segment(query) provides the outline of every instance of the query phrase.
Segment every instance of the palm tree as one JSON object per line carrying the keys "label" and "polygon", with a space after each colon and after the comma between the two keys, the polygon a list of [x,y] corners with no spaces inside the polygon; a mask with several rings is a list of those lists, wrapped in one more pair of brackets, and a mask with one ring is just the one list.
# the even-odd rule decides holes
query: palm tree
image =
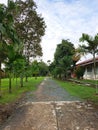
{"label": "palm tree", "polygon": [[[11,11],[15,10],[15,6],[16,6],[12,0],[8,0],[8,6],[3,5],[5,4],[0,4],[0,71],[1,69],[1,64],[7,57],[7,51],[6,53],[5,49],[6,51],[8,44],[9,46],[14,43],[19,43],[18,37],[15,30],[14,26],[14,22],[13,18],[12,13]],[[1,74],[0,76],[0,98],[1,96]]]}
{"label": "palm tree", "polygon": [[[96,61],[95,56],[98,52],[98,34],[93,37],[87,34],[85,34],[83,33],[81,38],[78,40],[81,42],[85,42],[86,40],[87,44],[87,45],[84,44],[79,46],[80,50],[80,53],[81,51],[83,55],[84,54],[91,53],[93,56],[94,70],[94,78],[96,81]],[[97,91],[97,85],[96,87],[96,93]]]}

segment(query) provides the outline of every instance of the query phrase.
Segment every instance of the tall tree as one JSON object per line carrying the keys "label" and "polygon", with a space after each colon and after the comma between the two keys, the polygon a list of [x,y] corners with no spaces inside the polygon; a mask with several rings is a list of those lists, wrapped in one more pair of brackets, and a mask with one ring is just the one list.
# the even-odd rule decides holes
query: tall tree
{"label": "tall tree", "polygon": [[45,23],[42,17],[38,14],[36,10],[37,8],[37,7],[34,1],[32,0],[28,0],[24,1],[20,0],[17,0],[16,3],[18,7],[19,10],[17,15],[14,14],[15,22],[15,26],[18,33],[23,41],[24,45],[24,52],[23,52],[27,59],[29,61],[31,57],[42,56],[42,49],[40,44],[41,38],[44,34],[45,30]]}
{"label": "tall tree", "polygon": [[[90,53],[93,55],[94,69],[94,75],[96,80],[96,60],[95,56],[98,52],[98,34],[93,37],[87,34],[84,34],[83,32],[81,39],[80,37],[79,41],[82,42],[86,41],[87,43],[87,45],[84,44],[79,46],[80,49],[80,53],[81,52],[85,54]],[[97,90],[97,84],[96,86],[96,92]]]}
{"label": "tall tree", "polygon": [[70,73],[71,66],[73,63],[72,57],[74,53],[75,49],[73,45],[70,41],[66,40],[62,40],[61,44],[58,44],[56,50],[54,57],[55,65],[54,72],[58,74],[56,75],[59,75],[59,77],[67,78],[69,73]]}
{"label": "tall tree", "polygon": [[[16,70],[18,65],[19,69],[18,71],[17,69],[18,72],[21,76],[20,75],[21,79],[22,80],[24,68],[25,64],[24,66],[25,62],[24,64],[25,61],[24,58],[21,54],[20,52],[21,48],[21,44],[20,46],[17,44],[12,44],[9,46],[8,44],[7,49],[7,59],[5,61],[5,66],[7,71],[9,75],[9,93],[13,92],[12,91],[12,87],[11,83],[12,75],[14,74],[15,70],[15,68]],[[14,63],[19,62],[16,64]],[[23,82],[22,85],[23,87]]]}
{"label": "tall tree", "polygon": [[17,77],[20,77],[20,87],[23,87],[24,86],[23,81],[23,79],[25,75],[25,66],[26,62],[25,57],[24,57],[20,55],[17,56],[20,56],[16,58],[13,62],[13,71],[16,78],[16,87],[17,85]]}
{"label": "tall tree", "polygon": [[[29,62],[32,57],[41,56],[42,56],[42,49],[40,44],[41,40],[41,38],[44,34],[45,30],[45,23],[42,17],[38,14],[36,10],[37,8],[37,7],[34,1],[32,0],[28,0],[24,1],[20,0],[17,0],[16,2],[19,12],[18,10],[18,14],[13,13],[13,15],[15,19],[15,25],[16,29],[22,40],[24,44],[24,48],[23,53],[25,56],[27,61],[25,69],[25,71],[28,71]],[[26,82],[27,80],[27,75],[26,77]]]}
{"label": "tall tree", "polygon": [[[3,5],[5,4],[0,4],[0,71],[1,69],[1,63],[7,58],[7,54],[6,49],[9,44],[10,47],[10,44],[17,43],[19,43],[19,40],[14,27],[14,23],[13,16],[11,12],[12,11],[16,9],[16,7],[13,1],[12,0],[8,0],[8,6]],[[0,89],[1,87],[1,74],[0,76]]]}

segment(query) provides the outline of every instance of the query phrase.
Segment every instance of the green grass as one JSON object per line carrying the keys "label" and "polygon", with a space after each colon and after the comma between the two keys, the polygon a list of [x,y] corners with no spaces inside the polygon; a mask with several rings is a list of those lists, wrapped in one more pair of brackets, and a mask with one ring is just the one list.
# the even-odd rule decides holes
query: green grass
{"label": "green grass", "polygon": [[80,98],[83,99],[94,102],[94,103],[98,104],[98,95],[96,95],[96,93],[95,88],[88,87],[83,85],[78,85],[75,83],[64,81],[66,82],[62,81],[57,81],[60,85],[61,86],[72,95]]}
{"label": "green grass", "polygon": [[12,78],[12,92],[10,95],[8,92],[8,86],[9,82],[8,79],[2,79],[2,89],[1,87],[2,93],[2,98],[0,98],[0,104],[4,104],[13,102],[17,100],[17,99],[21,97],[21,95],[25,92],[32,91],[36,90],[37,86],[43,81],[44,77],[38,77],[37,79],[33,78],[28,78],[28,82],[25,82],[24,80],[24,87],[21,88],[20,85],[20,80],[19,78],[16,86],[16,80],[15,79],[13,80]]}
{"label": "green grass", "polygon": [[83,79],[79,80],[77,79],[75,80],[79,81],[83,83],[87,83],[94,84],[94,85],[98,84],[98,80],[93,80],[87,79]]}

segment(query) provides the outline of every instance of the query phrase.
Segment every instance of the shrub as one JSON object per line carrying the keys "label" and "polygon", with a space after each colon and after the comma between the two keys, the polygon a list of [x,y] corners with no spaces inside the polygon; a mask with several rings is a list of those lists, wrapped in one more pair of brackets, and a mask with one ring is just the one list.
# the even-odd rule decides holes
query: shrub
{"label": "shrub", "polygon": [[83,66],[80,66],[76,67],[75,73],[77,78],[79,79],[83,78],[84,72],[85,72],[85,68]]}

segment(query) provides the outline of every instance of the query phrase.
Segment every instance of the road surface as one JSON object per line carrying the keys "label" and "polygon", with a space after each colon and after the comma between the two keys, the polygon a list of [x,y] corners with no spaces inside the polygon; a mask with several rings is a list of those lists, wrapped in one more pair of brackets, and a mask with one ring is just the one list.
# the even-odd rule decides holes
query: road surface
{"label": "road surface", "polygon": [[17,107],[16,111],[15,111],[9,119],[1,126],[0,130],[98,130],[98,110],[94,109],[91,105],[84,102],[78,98],[72,96],[62,88],[53,80],[50,78],[46,78],[39,86],[37,90],[34,92],[28,92]]}

